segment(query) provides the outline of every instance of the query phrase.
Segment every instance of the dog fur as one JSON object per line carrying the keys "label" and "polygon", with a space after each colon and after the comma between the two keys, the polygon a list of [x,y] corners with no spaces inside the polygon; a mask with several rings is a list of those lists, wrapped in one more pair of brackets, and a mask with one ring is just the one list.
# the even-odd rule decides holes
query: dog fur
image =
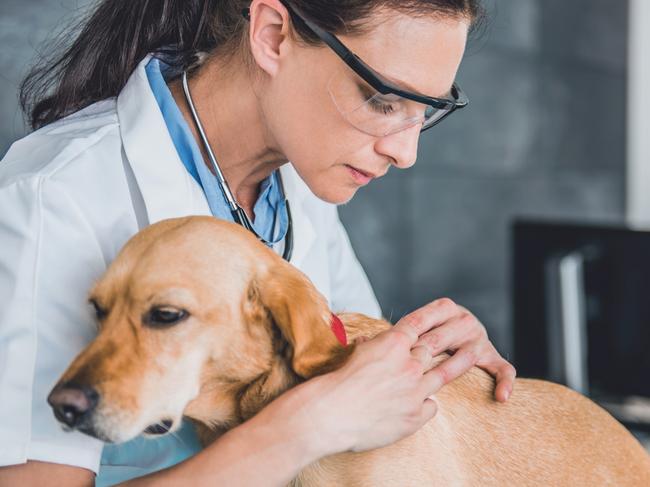
{"label": "dog fur", "polygon": [[[70,383],[94,388],[100,395],[99,404],[78,429],[106,441],[123,442],[141,433],[146,427],[169,417],[177,428],[183,415],[197,423],[202,439],[207,443],[221,432],[248,419],[276,397],[303,380],[339,368],[355,347],[341,347],[329,328],[330,311],[326,302],[307,278],[240,227],[208,217],[189,217],[162,221],[143,230],[129,241],[90,294],[101,310],[99,336],[74,360],[57,385],[59,389]],[[436,396],[438,414],[415,434],[389,446],[362,453],[341,453],[322,459],[303,470],[291,483],[292,487],[477,486],[650,486],[650,458],[640,444],[611,416],[588,399],[562,386],[538,380],[517,379],[514,393],[505,405],[493,400],[493,379],[476,367],[441,390]],[[341,316],[350,342],[374,336],[391,327],[387,322],[344,312]],[[149,309],[160,305],[189,311],[189,317],[174,326],[152,328],[144,323]]]}

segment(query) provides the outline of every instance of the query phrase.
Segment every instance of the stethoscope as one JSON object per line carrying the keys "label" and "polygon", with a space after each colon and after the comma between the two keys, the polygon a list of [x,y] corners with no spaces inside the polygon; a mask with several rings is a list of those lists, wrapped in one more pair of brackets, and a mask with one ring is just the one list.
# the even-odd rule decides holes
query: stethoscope
{"label": "stethoscope", "polygon": [[[184,95],[201,140],[215,173],[218,184],[229,206],[234,221],[253,233],[263,244],[270,245],[263,237],[256,232],[251,221],[242,207],[238,204],[229,187],[217,162],[201,123],[192,100],[187,81],[187,73],[183,70],[182,81]],[[292,218],[288,200],[287,200],[281,175],[278,171],[277,177],[285,204],[287,213],[288,223],[287,232],[285,238],[285,243],[282,258],[287,261],[291,259],[293,248]]]}

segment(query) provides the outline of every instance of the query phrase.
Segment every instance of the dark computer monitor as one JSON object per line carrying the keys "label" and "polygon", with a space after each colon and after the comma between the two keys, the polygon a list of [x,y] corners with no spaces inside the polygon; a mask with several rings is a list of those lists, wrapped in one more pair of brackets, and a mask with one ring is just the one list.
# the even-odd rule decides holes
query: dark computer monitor
{"label": "dark computer monitor", "polygon": [[512,226],[513,262],[512,275],[514,347],[514,362],[520,375],[548,379],[567,384],[597,400],[623,402],[628,398],[650,398],[650,232],[619,226],[606,226],[544,221],[516,220]]}

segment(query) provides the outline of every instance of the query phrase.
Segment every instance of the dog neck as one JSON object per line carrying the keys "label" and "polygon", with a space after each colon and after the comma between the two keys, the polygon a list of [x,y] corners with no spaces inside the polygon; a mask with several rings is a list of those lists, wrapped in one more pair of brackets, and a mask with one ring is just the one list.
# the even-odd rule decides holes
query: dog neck
{"label": "dog neck", "polygon": [[[214,438],[215,432],[226,430],[234,427],[253,416],[282,393],[308,379],[300,376],[292,369],[292,349],[286,340],[272,323],[261,323],[255,328],[256,334],[254,341],[256,349],[249,352],[263,358],[258,361],[261,366],[254,375],[243,381],[224,376],[223,370],[215,364],[205,368],[200,395],[188,405],[185,415],[212,431],[199,433],[201,437]],[[310,377],[321,375],[341,367],[352,352],[356,341],[373,337],[390,326],[387,322],[369,318],[359,314],[341,314],[341,318],[348,338],[348,346],[332,350],[329,357],[318,369],[314,370]]]}
{"label": "dog neck", "polygon": [[253,416],[269,403],[284,392],[304,381],[291,367],[292,359],[291,347],[278,331],[277,327],[272,327],[270,340],[272,344],[272,355],[268,368],[261,373],[255,380],[243,385],[238,395],[238,422],[243,422]]}

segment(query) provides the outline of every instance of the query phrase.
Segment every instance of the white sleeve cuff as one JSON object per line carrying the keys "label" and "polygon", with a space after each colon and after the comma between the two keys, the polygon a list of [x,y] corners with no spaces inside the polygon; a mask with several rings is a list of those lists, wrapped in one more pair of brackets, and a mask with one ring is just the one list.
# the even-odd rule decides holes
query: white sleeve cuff
{"label": "white sleeve cuff", "polygon": [[82,449],[57,444],[34,441],[27,445],[5,445],[0,447],[0,466],[5,466],[23,464],[30,460],[69,465],[84,468],[97,473],[99,469],[103,445],[100,441],[95,444],[88,444],[86,448]]}

